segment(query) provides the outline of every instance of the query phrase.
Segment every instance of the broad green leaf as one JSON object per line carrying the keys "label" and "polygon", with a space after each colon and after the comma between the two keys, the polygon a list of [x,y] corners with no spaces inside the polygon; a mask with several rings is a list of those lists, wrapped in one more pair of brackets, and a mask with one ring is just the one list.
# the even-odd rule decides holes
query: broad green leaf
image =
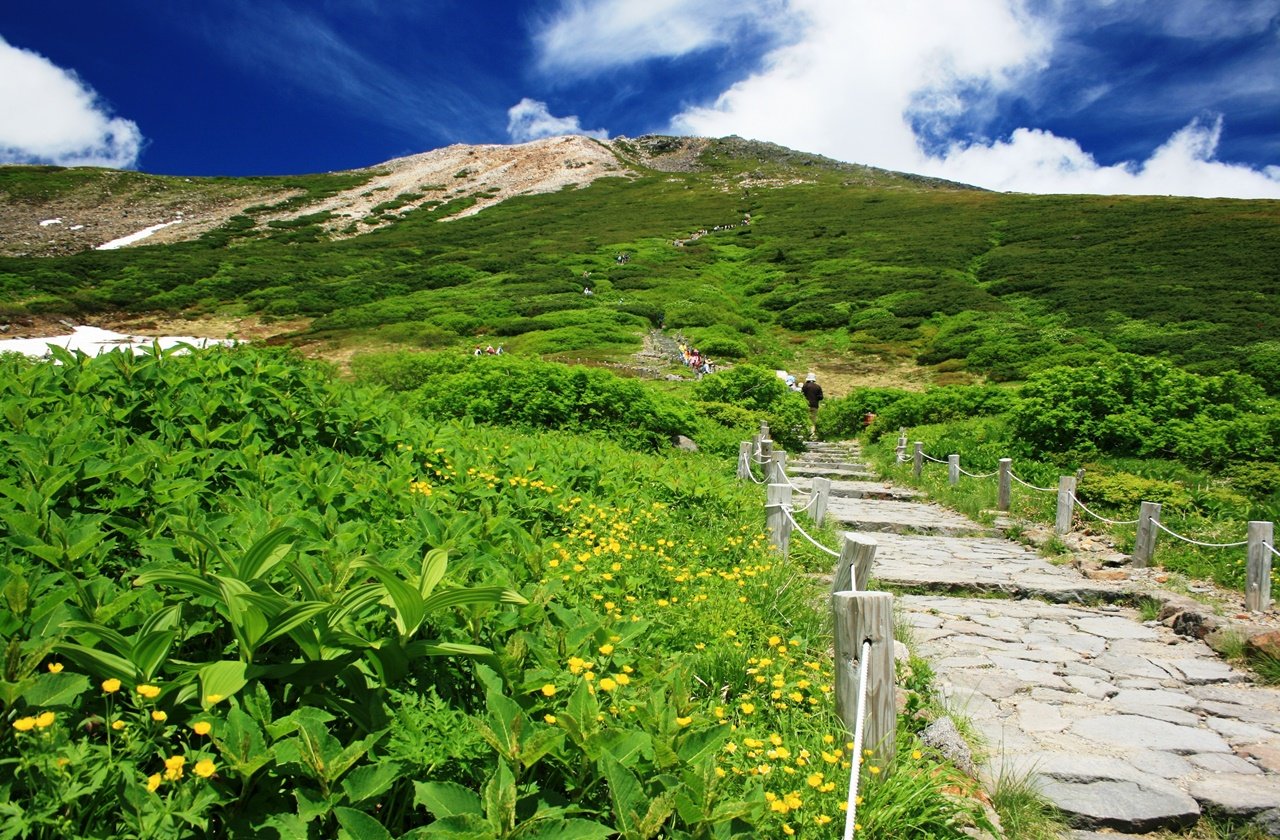
{"label": "broad green leaf", "polygon": [[236,576],[245,581],[255,580],[269,571],[285,557],[293,544],[285,542],[294,536],[294,529],[287,527],[280,527],[270,532],[255,542],[235,566]]}
{"label": "broad green leaf", "polygon": [[222,592],[216,582],[189,572],[166,570],[155,570],[141,573],[134,581],[135,586],[151,585],[166,586],[217,601],[222,601]]}
{"label": "broad green leaf", "polygon": [[419,581],[419,592],[422,598],[426,599],[443,577],[446,571],[448,562],[448,551],[441,549],[433,549],[424,554]]}
{"label": "broad green leaf", "polygon": [[681,760],[688,764],[695,764],[707,756],[715,753],[729,736],[728,727],[719,726],[691,732],[680,741],[677,752]]}
{"label": "broad green leaf", "polygon": [[494,772],[485,786],[483,795],[486,817],[504,835],[514,827],[517,796],[514,775],[506,761],[499,759]]}
{"label": "broad green leaf", "polygon": [[378,579],[392,603],[396,628],[402,638],[407,639],[416,633],[427,613],[424,602],[417,589],[383,566],[372,562],[360,564]]}
{"label": "broad green leaf", "polygon": [[62,673],[57,674],[43,673],[35,676],[31,681],[20,684],[25,686],[19,694],[29,707],[38,708],[45,708],[68,705],[89,688],[90,684],[89,679],[82,674]]}
{"label": "broad green leaf", "polygon": [[419,836],[426,838],[444,838],[448,840],[496,840],[499,836],[495,828],[481,816],[472,814],[460,814],[441,819],[422,829]]}
{"label": "broad green leaf", "polygon": [[447,642],[433,643],[419,641],[408,644],[404,649],[406,654],[411,658],[421,656],[490,656],[494,653],[491,649],[480,646],[462,643],[451,643]]}
{"label": "broad green leaf", "polygon": [[239,660],[214,662],[199,669],[199,677],[202,693],[202,700],[207,703],[212,702],[207,698],[216,697],[221,699],[230,698],[239,692],[248,682],[247,671],[250,666]]}
{"label": "broad green leaf", "polygon": [[388,790],[400,776],[400,768],[394,762],[384,761],[374,765],[368,765],[354,768],[342,781],[342,788],[349,804],[356,805],[379,796]]}
{"label": "broad green leaf", "polygon": [[109,677],[119,679],[128,684],[136,681],[137,672],[132,662],[122,657],[103,651],[71,643],[60,643],[55,649],[85,670],[99,677]]}
{"label": "broad green leaf", "polygon": [[503,603],[526,604],[527,600],[513,591],[500,586],[479,586],[446,590],[434,594],[424,601],[424,611],[428,614],[447,608],[465,605]]}
{"label": "broad green leaf", "polygon": [[141,674],[144,680],[152,679],[166,660],[176,637],[176,630],[155,630],[145,633],[140,632],[133,645],[130,658]]}
{"label": "broad green leaf", "polygon": [[609,785],[609,791],[618,828],[626,835],[632,835],[639,830],[641,815],[648,801],[644,788],[634,774],[609,753],[605,753],[600,757],[599,764],[602,772]]}
{"label": "broad green leaf", "polygon": [[257,722],[245,712],[233,706],[227,712],[223,725],[214,730],[210,738],[224,761],[241,776],[248,777],[273,760],[272,751],[268,748],[263,731]]}
{"label": "broad green leaf", "polygon": [[437,820],[450,816],[462,814],[473,814],[478,816],[482,814],[482,804],[480,798],[474,791],[459,784],[451,782],[414,782],[415,793],[414,805],[426,808]]}
{"label": "broad green leaf", "polygon": [[555,819],[521,823],[509,836],[510,840],[604,840],[615,835],[614,829],[593,821],[582,819]]}
{"label": "broad green leaf", "polygon": [[339,840],[391,840],[392,836],[380,822],[368,814],[361,811],[346,807],[336,807],[333,812],[340,826],[340,830],[338,836]]}
{"label": "broad green leaf", "polygon": [[330,609],[332,605],[326,602],[301,602],[287,608],[272,618],[271,623],[271,629],[260,638],[259,645],[267,642],[291,631]]}
{"label": "broad green leaf", "polygon": [[280,840],[309,840],[309,834],[307,824],[298,814],[281,813],[272,816],[265,820],[261,825],[255,826],[255,830],[259,832],[264,828],[273,829],[278,835]]}

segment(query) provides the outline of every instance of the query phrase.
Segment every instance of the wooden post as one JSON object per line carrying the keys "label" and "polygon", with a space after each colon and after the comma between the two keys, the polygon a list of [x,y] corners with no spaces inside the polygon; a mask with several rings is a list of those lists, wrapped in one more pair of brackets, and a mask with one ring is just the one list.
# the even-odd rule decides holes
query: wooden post
{"label": "wooden post", "polygon": [[751,472],[751,459],[753,456],[753,443],[750,441],[745,441],[740,443],[739,457],[737,473],[738,480],[746,480],[750,478]]}
{"label": "wooden post", "polygon": [[1001,458],[998,463],[999,474],[998,481],[998,493],[997,510],[1008,512],[1011,508],[1011,470],[1012,458]]}
{"label": "wooden post", "polygon": [[1060,476],[1059,480],[1055,528],[1055,534],[1065,534],[1070,532],[1072,523],[1074,506],[1074,495],[1076,484],[1075,476]]}
{"label": "wooden post", "polygon": [[960,475],[959,454],[952,454],[948,456],[948,472],[949,484],[953,486],[958,484]]}
{"label": "wooden post", "polygon": [[1131,558],[1132,566],[1140,568],[1149,566],[1153,556],[1158,530],[1154,523],[1160,522],[1161,504],[1143,501],[1140,505],[1140,512],[1134,551]]}
{"label": "wooden post", "polygon": [[923,451],[923,442],[916,441],[914,444],[913,465],[913,473],[916,478],[921,477],[924,462]]}
{"label": "wooden post", "polygon": [[823,477],[813,477],[811,484],[810,494],[816,497],[812,511],[812,517],[817,524],[821,525],[825,518],[830,493],[831,479]]}
{"label": "wooden post", "polygon": [[1085,468],[1080,468],[1075,472],[1075,477],[1077,482],[1077,486],[1083,480],[1086,470]]}
{"label": "wooden post", "polygon": [[834,573],[832,593],[845,592],[866,592],[872,564],[877,547],[875,540],[864,537],[846,534],[844,540]]}
{"label": "wooden post", "polygon": [[760,439],[770,439],[770,430],[767,421],[761,421],[760,428]]}
{"label": "wooden post", "polygon": [[896,454],[897,462],[900,463],[905,460],[908,440],[905,428],[900,428],[900,431],[896,448]]}
{"label": "wooden post", "polygon": [[1248,525],[1247,576],[1245,598],[1246,608],[1253,612],[1267,612],[1270,606],[1270,584],[1272,561],[1272,555],[1267,546],[1273,545],[1273,523],[1269,521],[1250,521]]}
{"label": "wooden post", "polygon": [[768,467],[768,463],[772,455],[772,441],[767,438],[760,439],[759,451],[760,455],[759,459],[765,467],[767,472]]}
{"label": "wooden post", "polygon": [[788,483],[786,477],[786,463],[787,453],[783,450],[775,450],[772,452],[770,464],[766,465],[768,469],[770,483],[774,483],[783,484]]}
{"label": "wooden post", "polygon": [[787,557],[789,552],[789,540],[791,529],[791,523],[782,507],[791,507],[792,487],[788,484],[770,483],[767,488],[766,513],[766,528],[772,544],[776,546],[779,552],[783,557]]}
{"label": "wooden post", "polygon": [[[871,750],[870,762],[883,768],[896,752],[896,717],[892,627],[893,595],[881,592],[841,592],[832,595],[833,605],[836,671],[835,688],[837,713],[851,734],[855,731],[858,714],[858,676],[864,641],[871,642],[867,658],[867,681],[864,712],[864,748]],[[854,756],[855,763],[862,757]]]}

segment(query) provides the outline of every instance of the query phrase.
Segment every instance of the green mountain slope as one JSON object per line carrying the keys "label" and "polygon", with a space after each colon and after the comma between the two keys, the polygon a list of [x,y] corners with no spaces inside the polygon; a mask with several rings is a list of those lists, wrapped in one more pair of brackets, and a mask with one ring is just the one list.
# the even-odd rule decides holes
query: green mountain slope
{"label": "green mountain slope", "polygon": [[[643,331],[665,322],[722,360],[747,357],[773,365],[856,359],[872,354],[917,360],[943,381],[1020,378],[1051,363],[1087,361],[1117,350],[1164,356],[1203,373],[1237,368],[1279,382],[1280,202],[1147,197],[1039,196],[1002,194],[844,163],[752,141],[648,137],[607,143],[621,175],[546,194],[516,195],[463,218],[458,215],[502,190],[496,179],[449,191],[430,201],[415,193],[378,211],[375,230],[358,235],[362,221],[335,232],[332,214],[311,212],[295,191],[294,216],[284,219],[243,212],[193,241],[48,257],[0,258],[0,307],[11,317],[43,312],[87,317],[106,312],[256,312],[268,317],[312,319],[306,338],[324,337],[342,345],[377,340],[419,346],[446,346],[499,341],[520,352],[620,358],[639,348]],[[360,175],[318,176],[310,190],[350,188]],[[43,174],[56,181],[67,173],[22,171],[30,201]],[[13,173],[0,171],[0,189],[12,192]]]}

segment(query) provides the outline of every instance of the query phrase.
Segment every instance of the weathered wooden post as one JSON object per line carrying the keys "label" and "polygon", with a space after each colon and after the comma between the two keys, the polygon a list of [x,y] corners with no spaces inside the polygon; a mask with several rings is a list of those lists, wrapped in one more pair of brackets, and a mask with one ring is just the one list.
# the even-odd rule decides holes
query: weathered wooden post
{"label": "weathered wooden post", "polygon": [[1082,467],[1076,471],[1075,476],[1077,482],[1077,486],[1083,479],[1086,472],[1086,469]]}
{"label": "weathered wooden post", "polygon": [[901,463],[905,461],[906,457],[906,452],[908,440],[905,428],[900,428],[900,431],[896,448],[896,462]]}
{"label": "weathered wooden post", "polygon": [[767,465],[772,453],[772,440],[768,438],[761,438],[759,445],[759,461]]}
{"label": "weathered wooden post", "polygon": [[1074,496],[1076,485],[1076,480],[1074,476],[1060,476],[1059,480],[1055,528],[1055,534],[1067,534],[1071,529],[1074,506]]}
{"label": "weathered wooden post", "polygon": [[913,473],[916,478],[921,477],[924,462],[923,451],[923,443],[917,440],[914,444],[913,465]]}
{"label": "weathered wooden post", "polygon": [[1270,584],[1272,561],[1272,555],[1268,546],[1273,544],[1273,523],[1269,521],[1250,521],[1248,525],[1247,574],[1245,598],[1246,608],[1253,612],[1267,612],[1270,606]]}
{"label": "weathered wooden post", "polygon": [[753,456],[754,444],[750,441],[745,441],[740,443],[737,477],[740,480],[746,480],[750,478],[751,474],[751,459]]}
{"label": "weathered wooden post", "polygon": [[1012,458],[1003,458],[998,461],[998,491],[997,510],[1008,512],[1011,508],[1011,470]]}
{"label": "weathered wooden post", "polygon": [[866,590],[872,564],[877,547],[876,541],[870,538],[846,534],[837,563],[833,578],[832,593],[851,591],[862,592]]}
{"label": "weathered wooden post", "polygon": [[[858,715],[859,673],[865,641],[870,643],[867,655],[867,681],[863,714],[864,747],[871,750],[870,761],[883,768],[896,754],[896,717],[892,625],[893,595],[881,592],[839,592],[832,596],[833,604],[836,671],[835,688],[837,712],[849,733],[855,733]],[[855,767],[861,756],[854,756]]]}
{"label": "weathered wooden post", "polygon": [[784,508],[791,506],[792,489],[790,485],[772,483],[767,486],[766,513],[766,527],[772,545],[775,545],[782,556],[787,557],[789,553],[789,539],[791,531],[791,523]]}
{"label": "weathered wooden post", "polygon": [[782,484],[787,483],[786,470],[786,465],[787,453],[783,450],[774,450],[771,455],[770,463],[766,465],[769,476],[768,480],[772,483]]}
{"label": "weathered wooden post", "polygon": [[761,421],[760,426],[760,439],[770,439],[770,430],[767,421]]}
{"label": "weathered wooden post", "polygon": [[957,454],[952,454],[948,456],[948,474],[949,484],[953,486],[958,484],[960,475],[960,467],[959,462],[960,456]]}
{"label": "weathered wooden post", "polygon": [[1150,563],[1154,553],[1157,535],[1156,523],[1160,522],[1161,504],[1143,501],[1140,505],[1140,511],[1134,550],[1131,559],[1131,565],[1138,568],[1147,567]]}
{"label": "weathered wooden post", "polygon": [[823,477],[813,477],[810,492],[815,499],[812,511],[812,517],[817,524],[821,525],[825,519],[831,485],[831,479]]}

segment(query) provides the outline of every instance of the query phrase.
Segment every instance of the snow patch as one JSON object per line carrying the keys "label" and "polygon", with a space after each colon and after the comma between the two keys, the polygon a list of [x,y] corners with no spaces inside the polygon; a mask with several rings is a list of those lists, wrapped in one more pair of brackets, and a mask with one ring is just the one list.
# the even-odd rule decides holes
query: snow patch
{"label": "snow patch", "polygon": [[54,225],[58,225],[62,224],[62,218],[53,218],[51,219],[43,220],[38,223],[42,227],[48,227]]}
{"label": "snow patch", "polygon": [[105,243],[97,246],[96,250],[112,250],[127,246],[146,238],[158,231],[169,226],[181,223],[183,219],[179,218],[174,221],[156,224],[137,232]]}
{"label": "snow patch", "polygon": [[0,340],[0,353],[15,352],[37,358],[47,356],[49,344],[93,356],[119,348],[137,353],[157,342],[163,350],[185,343],[198,348],[221,345],[228,346],[236,344],[235,340],[212,339],[187,336],[164,336],[152,337],[128,335],[90,326],[76,326],[70,335],[36,338],[23,338]]}

